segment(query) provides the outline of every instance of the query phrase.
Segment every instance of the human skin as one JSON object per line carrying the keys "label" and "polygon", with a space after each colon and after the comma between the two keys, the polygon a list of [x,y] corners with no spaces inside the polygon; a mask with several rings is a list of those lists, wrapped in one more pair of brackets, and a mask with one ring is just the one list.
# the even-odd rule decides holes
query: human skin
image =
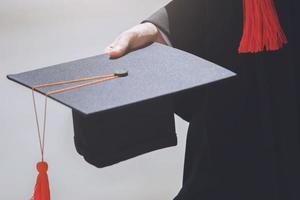
{"label": "human skin", "polygon": [[156,42],[162,43],[163,44],[167,44],[167,43],[159,29],[153,24],[148,22],[140,24],[139,24],[123,32],[118,36],[116,38],[110,45],[105,48],[104,52],[108,54],[110,58],[118,58],[122,56],[131,50],[140,48],[144,46],[149,43]]}

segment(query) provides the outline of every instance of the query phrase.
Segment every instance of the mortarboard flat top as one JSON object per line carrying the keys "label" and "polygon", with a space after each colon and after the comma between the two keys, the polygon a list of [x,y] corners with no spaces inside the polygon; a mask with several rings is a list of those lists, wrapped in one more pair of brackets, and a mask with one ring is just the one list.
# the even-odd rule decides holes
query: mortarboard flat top
{"label": "mortarboard flat top", "polygon": [[[215,64],[183,51],[156,43],[154,43],[144,48],[134,51],[118,59],[109,59],[108,55],[100,55],[69,62],[48,67],[31,71],[7,76],[9,79],[31,88],[36,85],[86,77],[113,73],[118,70],[127,70],[130,74],[126,77],[120,78],[90,86],[85,87],[49,96],[51,98],[67,106],[84,114],[91,114],[122,107],[141,102],[173,94],[191,89],[236,75],[234,73]],[[54,86],[56,87],[37,89],[42,93],[63,87],[61,86]]]}

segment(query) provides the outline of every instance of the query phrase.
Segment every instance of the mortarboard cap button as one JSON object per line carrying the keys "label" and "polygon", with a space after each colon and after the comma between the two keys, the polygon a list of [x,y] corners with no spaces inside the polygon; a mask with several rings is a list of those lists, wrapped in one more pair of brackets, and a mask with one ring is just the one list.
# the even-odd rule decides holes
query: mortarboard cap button
{"label": "mortarboard cap button", "polygon": [[128,71],[123,69],[122,70],[118,70],[114,72],[114,75],[120,77],[124,77],[128,76]]}

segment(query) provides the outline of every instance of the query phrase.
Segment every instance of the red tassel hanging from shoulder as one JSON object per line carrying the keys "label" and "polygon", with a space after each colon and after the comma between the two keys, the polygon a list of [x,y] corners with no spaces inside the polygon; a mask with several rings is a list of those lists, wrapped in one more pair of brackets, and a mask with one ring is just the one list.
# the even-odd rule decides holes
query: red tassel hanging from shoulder
{"label": "red tassel hanging from shoulder", "polygon": [[275,6],[273,0],[243,0],[244,20],[243,36],[242,37],[239,48],[239,53],[255,53],[263,51],[274,51],[280,49],[283,45],[287,43],[287,39],[284,32],[281,27]]}
{"label": "red tassel hanging from shoulder", "polygon": [[31,200],[50,200],[50,193],[48,177],[47,173],[48,167],[47,163],[43,161],[37,164],[37,169],[39,173],[37,177],[36,183],[33,196],[32,196]]}

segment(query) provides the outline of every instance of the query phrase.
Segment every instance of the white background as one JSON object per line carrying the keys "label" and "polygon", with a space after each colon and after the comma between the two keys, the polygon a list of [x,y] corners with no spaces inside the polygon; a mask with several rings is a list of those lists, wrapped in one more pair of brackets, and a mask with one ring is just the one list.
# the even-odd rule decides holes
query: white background
{"label": "white background", "polygon": [[[138,23],[169,1],[167,0],[49,0],[0,0],[0,7],[0,146],[0,200],[27,200],[31,195],[35,183],[36,173],[35,164],[40,158],[36,129],[34,122],[31,94],[29,90],[7,80],[6,75],[12,73],[16,73],[77,59],[98,54],[122,31]],[[176,117],[178,141],[178,146],[150,153],[113,166],[102,169],[98,169],[88,164],[76,153],[73,141],[73,130],[71,112],[68,108],[50,100],[49,105],[46,145],[46,158],[49,164],[49,173],[52,195],[52,200],[145,200],[171,200],[177,193],[181,186],[183,167],[186,130],[188,124]],[[38,98],[38,103],[42,106],[42,99]]]}

